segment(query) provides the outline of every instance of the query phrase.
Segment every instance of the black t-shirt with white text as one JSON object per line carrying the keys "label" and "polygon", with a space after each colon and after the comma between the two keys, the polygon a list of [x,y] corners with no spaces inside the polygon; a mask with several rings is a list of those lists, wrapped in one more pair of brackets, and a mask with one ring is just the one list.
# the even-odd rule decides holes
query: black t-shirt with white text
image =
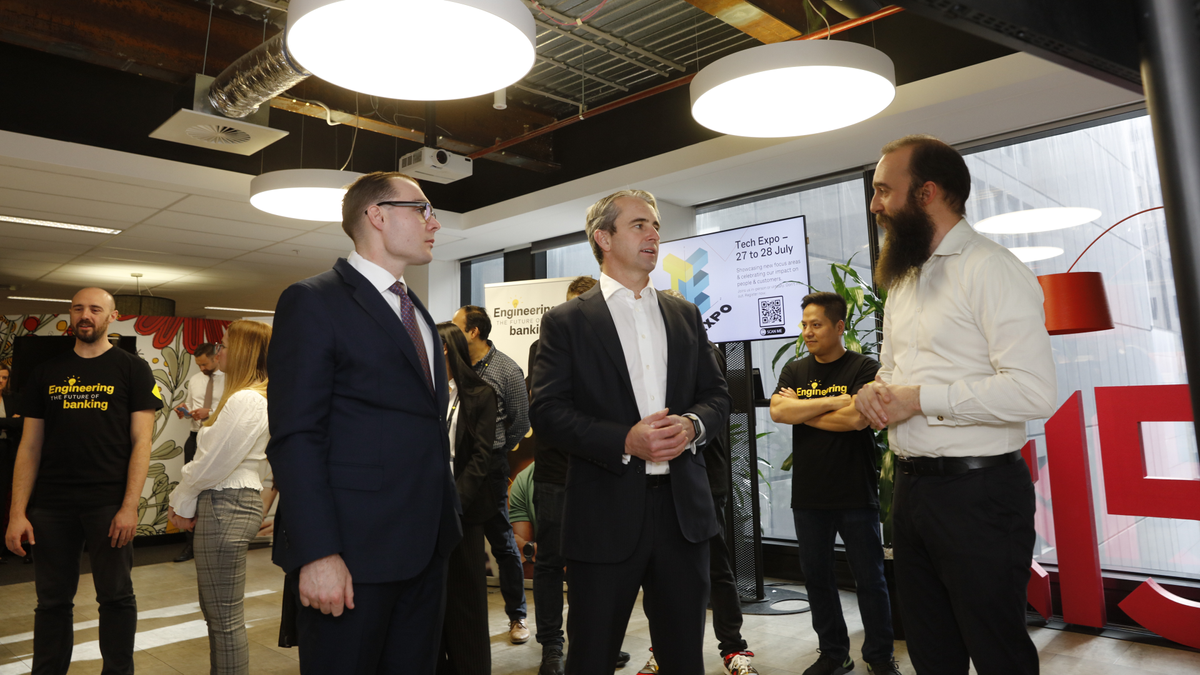
{"label": "black t-shirt with white text", "polygon": [[72,351],[46,362],[36,369],[26,390],[25,411],[27,417],[43,419],[45,429],[37,478],[29,505],[42,508],[71,509],[119,505],[124,499],[132,447],[130,428],[131,414],[136,411],[161,409],[163,405],[159,389],[148,364],[138,356],[114,347],[97,357],[83,358]]}
{"label": "black t-shirt with white text", "polygon": [[[822,430],[805,424],[793,425],[793,456],[792,507],[806,509],[837,509],[878,508],[878,453],[870,426],[858,431],[837,432]],[[873,381],[880,366],[875,360],[848,349],[840,358],[828,363],[819,363],[811,356],[786,364],[780,376],[777,390],[785,388],[795,389],[800,400],[844,395],[855,395],[862,386]]]}

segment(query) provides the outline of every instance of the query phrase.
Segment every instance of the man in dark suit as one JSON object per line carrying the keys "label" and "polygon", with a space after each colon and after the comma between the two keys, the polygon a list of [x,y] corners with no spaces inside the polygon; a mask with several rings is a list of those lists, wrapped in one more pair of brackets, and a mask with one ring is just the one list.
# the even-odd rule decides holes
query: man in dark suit
{"label": "man in dark suit", "polygon": [[271,442],[267,449],[284,513],[276,530],[274,560],[286,571],[299,570],[298,638],[302,673],[351,673],[434,672],[440,643],[447,557],[461,537],[460,508],[451,471],[446,422],[448,381],[434,322],[402,278],[408,265],[428,264],[439,223],[416,181],[402,174],[378,172],[360,177],[343,198],[343,226],[356,248],[330,271],[291,285],[279,298],[268,362]]}
{"label": "man in dark suit", "polygon": [[533,422],[543,440],[571,453],[567,477],[562,547],[570,571],[567,674],[611,673],[640,586],[643,591],[658,661],[665,674],[704,672],[702,648],[709,590],[709,539],[718,532],[703,457],[696,449],[706,441],[706,429],[720,430],[731,407],[727,389],[706,336],[699,311],[692,305],[657,293],[648,279],[658,260],[659,220],[654,196],[639,190],[626,190],[603,198],[588,210],[586,231],[602,272],[598,286],[545,314],[541,325],[539,350],[533,368]]}

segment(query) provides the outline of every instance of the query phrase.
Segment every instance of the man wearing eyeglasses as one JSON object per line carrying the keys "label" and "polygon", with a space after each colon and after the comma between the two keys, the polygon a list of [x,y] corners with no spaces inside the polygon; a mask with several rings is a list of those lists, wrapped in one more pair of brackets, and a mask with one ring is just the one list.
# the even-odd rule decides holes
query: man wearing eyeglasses
{"label": "man wearing eyeglasses", "polygon": [[439,222],[415,179],[396,172],[376,172],[357,179],[343,198],[343,227],[356,248],[330,271],[292,285],[279,297],[268,361],[271,440],[267,452],[281,496],[273,558],[287,572],[299,570],[297,623],[301,670],[306,673],[434,673],[440,644],[447,556],[461,538],[458,500],[451,471],[447,429],[448,380],[433,320],[403,278],[408,265],[428,264]]}

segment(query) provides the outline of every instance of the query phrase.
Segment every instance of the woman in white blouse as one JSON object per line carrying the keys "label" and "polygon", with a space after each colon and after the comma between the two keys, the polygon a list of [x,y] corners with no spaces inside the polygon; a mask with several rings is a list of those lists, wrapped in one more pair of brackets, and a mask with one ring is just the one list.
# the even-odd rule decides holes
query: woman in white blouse
{"label": "woman in white blouse", "polygon": [[233,321],[225,335],[222,369],[226,374],[226,389],[214,413],[199,432],[196,458],[184,466],[181,479],[170,497],[170,521],[182,530],[195,530],[194,549],[201,609],[208,625],[212,674],[249,674],[249,653],[243,606],[247,549],[262,523],[261,477],[267,472],[265,449],[269,440],[267,402],[267,350],[272,328],[263,322]]}

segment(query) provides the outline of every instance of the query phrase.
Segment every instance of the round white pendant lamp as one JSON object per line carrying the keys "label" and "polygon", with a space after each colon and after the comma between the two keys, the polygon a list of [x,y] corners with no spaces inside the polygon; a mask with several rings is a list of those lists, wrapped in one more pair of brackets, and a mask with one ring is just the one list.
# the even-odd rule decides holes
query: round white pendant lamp
{"label": "round white pendant lamp", "polygon": [[457,99],[492,93],[517,81],[531,69],[535,56],[535,23],[529,9],[519,0],[291,0],[288,8],[287,45],[290,53],[309,71],[332,84],[361,93],[395,99],[428,101]]}
{"label": "round white pendant lamp", "polygon": [[1049,246],[1031,246],[1027,247],[1013,247],[1009,249],[1020,261],[1026,263],[1049,259],[1063,254],[1063,249],[1059,247]]}
{"label": "round white pendant lamp", "polygon": [[701,70],[690,85],[693,117],[701,124],[715,131],[731,135],[766,138],[808,135],[846,127],[870,118],[885,109],[895,97],[894,67],[890,58],[876,49],[852,42],[824,40],[795,40],[756,47],[721,58]]}
{"label": "round white pendant lamp", "polygon": [[363,174],[354,172],[324,169],[292,169],[265,173],[252,179],[250,187],[250,201],[253,206],[265,212],[278,216],[311,221],[342,222],[342,201],[348,186]]}
{"label": "round white pendant lamp", "polygon": [[1016,211],[1002,214],[984,219],[974,225],[977,232],[993,234],[1018,234],[1044,232],[1072,227],[1088,223],[1100,218],[1102,212],[1094,208],[1078,207],[1051,207]]}

